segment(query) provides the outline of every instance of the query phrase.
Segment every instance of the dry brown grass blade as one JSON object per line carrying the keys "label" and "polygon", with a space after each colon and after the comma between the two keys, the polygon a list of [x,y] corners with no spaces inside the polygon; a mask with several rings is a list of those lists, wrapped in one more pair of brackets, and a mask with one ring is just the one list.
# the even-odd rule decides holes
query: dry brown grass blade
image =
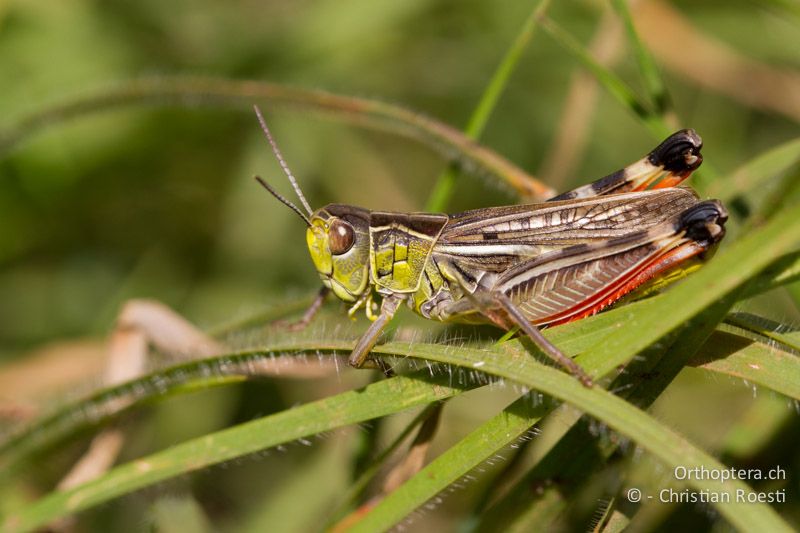
{"label": "dry brown grass blade", "polygon": [[443,404],[438,404],[435,409],[431,411],[429,415],[420,428],[406,455],[401,462],[396,465],[387,476],[382,488],[382,491],[384,495],[392,492],[420,471],[424,465],[430,447],[438,426]]}
{"label": "dry brown grass blade", "polygon": [[526,199],[544,200],[554,195],[555,191],[495,152],[477,143],[460,131],[442,122],[402,107],[379,101],[336,94],[326,91],[296,88],[269,82],[198,77],[166,77],[142,78],[120,83],[64,102],[20,118],[15,122],[0,128],[0,156],[41,130],[67,120],[126,106],[141,105],[197,107],[201,105],[245,108],[249,110],[254,103],[262,104],[265,109],[288,108],[317,113],[359,126],[388,132],[417,141],[464,167],[466,171],[494,177]]}
{"label": "dry brown grass blade", "polygon": [[56,342],[37,349],[14,361],[0,367],[0,402],[12,402],[16,404],[39,403],[45,397],[52,394],[58,394],[66,390],[73,390],[81,384],[99,384],[102,378],[106,346],[104,342],[91,339],[81,339]]}
{"label": "dry brown grass blade", "polygon": [[[63,343],[34,357],[25,358],[21,363],[0,370],[0,388],[6,397],[0,399],[0,414],[9,413],[16,418],[22,418],[18,413],[29,413],[29,417],[35,415],[43,396],[78,387],[81,383],[102,382],[110,386],[136,378],[145,372],[150,345],[185,360],[211,356],[224,351],[225,347],[162,303],[148,300],[131,300],[124,305],[108,343],[97,343],[72,345]],[[87,482],[103,474],[115,463],[124,443],[124,434],[119,428],[105,429],[94,438],[88,449],[59,484],[59,489],[67,489]],[[252,373],[268,376],[281,376],[304,379],[331,376],[337,371],[334,363],[309,365],[292,358],[270,358],[253,365]],[[118,398],[114,409],[123,409],[129,400]],[[30,384],[38,385],[32,394]]]}
{"label": "dry brown grass blade", "polygon": [[635,21],[641,36],[650,49],[666,67],[704,88],[727,95],[737,101],[755,108],[782,114],[800,123],[800,73],[792,71],[773,68],[742,55],[726,44],[711,37],[695,26],[680,12],[666,3],[658,0],[652,0],[636,4],[634,11]]}
{"label": "dry brown grass blade", "polygon": [[336,533],[347,531],[389,494],[396,490],[420,471],[424,467],[427,456],[439,425],[440,417],[444,403],[438,403],[428,413],[404,457],[388,472],[382,485],[379,493],[371,498],[357,509],[338,522],[330,531]]}
{"label": "dry brown grass blade", "polygon": [[69,472],[58,484],[58,490],[66,490],[80,485],[98,477],[106,472],[115,463],[124,442],[124,433],[118,429],[107,429],[98,434],[92,441],[88,450],[72,468]]}

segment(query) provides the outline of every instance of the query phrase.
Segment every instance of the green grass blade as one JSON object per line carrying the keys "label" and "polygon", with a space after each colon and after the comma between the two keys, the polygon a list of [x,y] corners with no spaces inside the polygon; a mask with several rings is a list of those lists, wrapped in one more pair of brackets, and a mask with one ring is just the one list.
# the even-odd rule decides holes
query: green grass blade
{"label": "green grass blade", "polygon": [[800,252],[795,252],[785,256],[766,269],[754,279],[746,288],[744,292],[744,296],[749,297],[757,295],[773,289],[800,281]]}
{"label": "green grass blade", "polygon": [[800,352],[800,331],[787,328],[783,324],[748,313],[740,312],[736,312],[727,316],[725,320],[726,323],[757,334],[761,336],[781,343],[793,350]]}
{"label": "green grass blade", "polygon": [[[548,524],[562,518],[569,501],[594,473],[600,469],[618,446],[614,439],[598,439],[592,433],[585,419],[579,419],[547,452],[490,510],[481,517],[481,532],[496,529],[519,531],[529,530],[537,524]],[[702,313],[697,319],[685,324],[669,347],[651,347],[610,385],[609,389],[619,391],[628,401],[641,408],[648,408],[675,378],[686,363],[697,352],[704,353],[709,336],[730,307],[732,298],[717,302]],[[533,495],[529,494],[532,484],[542,487]],[[559,480],[555,485],[547,482],[554,479]]]}
{"label": "green grass blade", "polygon": [[[369,387],[370,394],[352,391],[186,443],[154,455],[155,461],[146,458],[131,465],[123,465],[100,479],[66,493],[55,493],[19,513],[9,525],[32,527],[159,481],[267,447],[276,440],[283,442],[370,417],[382,416],[369,408],[394,412],[456,394],[472,384],[448,384],[454,379],[450,375],[431,377],[425,371],[425,380],[435,382],[435,386],[421,384],[410,378],[382,381]],[[574,379],[537,363],[524,350],[510,346],[477,349],[473,348],[391,342],[378,347],[375,352],[386,355],[418,358],[454,364],[490,371],[496,366],[503,369],[490,373],[513,378],[531,364],[561,376],[573,385]],[[767,359],[777,351],[764,346],[755,351],[748,345],[746,355],[728,362],[731,356],[696,362],[711,370],[731,373],[753,382],[762,382],[776,390],[800,396],[800,366],[787,367],[785,361],[772,362]],[[545,411],[528,411],[531,402],[526,399],[494,421],[497,436],[493,440],[481,435],[480,442],[491,442],[486,451],[488,455],[522,433],[543,415]],[[304,351],[310,354],[344,353],[353,343],[316,341],[276,347],[244,355],[221,357],[225,367],[246,366],[262,358],[265,351]],[[570,328],[565,326],[549,332],[552,339],[573,340],[562,344],[571,351],[597,338],[584,324],[577,323]],[[616,365],[606,360],[593,368],[584,358],[581,364],[598,375],[612,370]],[[207,370],[214,367],[210,360],[196,363]],[[179,375],[186,371],[180,366],[161,373],[173,372]],[[163,382],[158,374],[142,379]],[[141,386],[144,381],[136,381],[126,385],[135,388]],[[777,375],[785,382],[777,385],[771,381]],[[448,477],[432,478],[446,485]],[[135,468],[147,463],[150,469],[143,471]],[[320,421],[313,413],[323,412],[324,421]],[[463,475],[465,466],[461,463],[457,475]],[[291,426],[303,426],[300,435]],[[78,497],[84,489],[89,496]],[[764,373],[755,366],[770,370]],[[610,313],[619,316],[620,309]],[[568,396],[571,388],[562,393]]]}
{"label": "green grass blade", "polygon": [[525,195],[546,199],[552,190],[496,153],[479,145],[458,130],[433,119],[398,106],[374,100],[339,95],[323,91],[294,88],[272,83],[211,78],[161,77],[132,80],[72,99],[21,118],[0,128],[0,155],[5,154],[15,146],[44,129],[65,121],[109,110],[137,105],[195,108],[199,105],[215,107],[233,107],[251,112],[253,104],[262,104],[265,109],[299,109],[306,112],[313,112],[358,126],[381,130],[417,141],[468,171],[486,175]]}
{"label": "green grass blade", "polygon": [[[491,78],[470,118],[464,131],[467,137],[477,140],[481,135],[507,84],[526,47],[533,37],[538,23],[539,17],[545,13],[549,6],[551,0],[541,0],[526,20],[522,28],[501,61]],[[431,212],[439,212],[445,210],[456,186],[457,171],[453,166],[449,166],[437,180],[426,204],[425,210]]]}
{"label": "green grass blade", "polygon": [[630,87],[611,71],[598,63],[586,49],[569,33],[551,19],[543,16],[540,25],[551,37],[568,51],[588,70],[593,74],[601,85],[627,109],[640,119],[657,138],[663,138],[670,134],[671,130],[661,118],[653,113],[648,104],[639,97]]}
{"label": "green grass blade", "polygon": [[[265,357],[303,357],[334,356],[338,353],[347,353],[353,346],[353,340],[329,338],[309,342],[305,339],[266,343],[251,350],[183,364],[160,370],[132,381],[99,391],[80,401],[64,406],[59,410],[35,422],[20,432],[9,436],[0,443],[0,478],[11,476],[35,455],[98,424],[112,420],[129,409],[143,403],[158,401],[171,394],[179,394],[202,388],[217,386],[246,379]],[[582,320],[547,330],[545,335],[570,355],[578,354],[595,345],[654,302],[663,299],[665,295],[658,295],[649,301],[637,302]],[[778,365],[762,365],[752,360],[744,361],[733,370],[723,362],[703,360],[700,364],[710,370],[732,374],[800,399],[798,392],[800,381],[790,377],[793,372],[787,372]],[[518,341],[510,341],[499,347],[482,348],[495,351],[509,349],[524,351]],[[759,351],[751,353],[753,358],[768,357],[775,349],[754,343]],[[380,352],[390,354],[395,348],[393,342],[376,349]],[[613,367],[598,366],[596,372],[601,373]],[[738,343],[743,345],[752,342],[745,340]],[[774,368],[774,374],[765,371]],[[760,366],[762,371],[754,370]]]}
{"label": "green grass blade", "polygon": [[[0,444],[0,483],[15,474],[37,455],[91,427],[109,422],[134,407],[149,402],[153,402],[170,396],[239,382],[247,378],[241,371],[231,369],[219,371],[219,365],[196,362],[153,373],[111,388],[101,390],[82,400],[64,407],[7,436]],[[204,376],[214,367],[213,376]]]}
{"label": "green grass blade", "polygon": [[[487,528],[512,529],[505,522],[513,520],[515,530],[530,528],[532,523],[545,523],[546,517],[551,518],[566,509],[570,483],[581,484],[596,468],[600,450],[588,445],[593,439],[591,432],[583,425],[576,425],[565,435],[540,463],[485,515]],[[694,366],[741,378],[750,383],[766,386],[791,398],[800,399],[800,360],[793,354],[770,345],[716,330],[689,363]],[[697,343],[696,324],[684,328],[688,333],[671,346],[653,373],[659,380],[665,373],[670,374],[669,366],[675,366],[674,358],[679,359]],[[627,399],[639,405],[650,405],[662,387],[654,387],[653,381],[642,382]],[[533,497],[529,494],[531,483],[540,482],[557,476],[559,483],[554,486],[546,486]],[[608,457],[615,447],[603,441],[603,457]],[[782,416],[786,414],[785,400],[779,400]]]}
{"label": "green grass blade", "polygon": [[755,157],[737,169],[729,179],[714,181],[707,186],[707,194],[723,201],[730,201],[738,196],[746,195],[748,192],[756,190],[776,175],[787,170],[793,165],[800,161],[800,138],[795,138],[768,150]]}
{"label": "green grass blade", "polygon": [[767,387],[796,400],[800,400],[800,358],[795,354],[772,345],[752,341],[752,340],[718,331],[712,338],[715,342],[705,347],[702,353],[690,363],[695,366],[743,379],[750,383]]}
{"label": "green grass blade", "polygon": [[446,398],[469,388],[469,384],[449,385],[450,377],[442,374],[432,378],[425,371],[425,380],[412,376],[383,380],[357,391],[350,391],[301,406],[180,444],[166,450],[118,467],[99,478],[70,490],[54,492],[28,507],[6,517],[0,526],[3,531],[31,530],[41,527],[60,517],[75,513],[111,499],[166,479],[300,438],[311,436],[324,431],[368,420]]}
{"label": "green grass blade", "polygon": [[524,51],[534,36],[540,17],[544,15],[549,7],[551,0],[541,0],[526,20],[521,30],[501,61],[489,82],[465,129],[465,135],[476,140],[482,133]]}
{"label": "green grass blade", "polygon": [[627,0],[612,0],[612,4],[624,23],[629,40],[634,50],[641,75],[653,106],[656,114],[663,116],[669,110],[671,103],[664,81],[652,55],[642,42],[635,27],[628,5]]}
{"label": "green grass blade", "polygon": [[[675,467],[722,469],[724,465],[648,415],[616,396],[598,387],[588,389],[569,375],[539,363],[523,354],[512,358],[478,350],[464,350],[436,354],[417,348],[417,354],[426,358],[470,368],[479,368],[484,372],[514,381],[577,407],[630,439],[662,461],[671,469]],[[389,495],[358,523],[352,532],[384,530],[399,522],[410,512],[429,498],[431,485],[451,481],[455,473],[457,479],[471,468],[463,464],[463,455],[456,455],[452,448],[441,455],[444,459],[430,464],[398,490]],[[735,527],[747,530],[791,531],[789,527],[770,506],[736,503],[736,491],[741,490],[748,494],[752,492],[746,484],[694,479],[689,484],[694,489],[728,494],[731,503],[715,504],[716,509]],[[490,432],[477,430],[466,437],[464,447],[458,450],[480,450],[482,440],[495,438],[492,447],[499,443],[517,427],[522,432],[536,419],[542,407],[531,407],[528,399],[526,408],[518,402],[490,421]]]}
{"label": "green grass blade", "polygon": [[[544,16],[541,22],[542,28],[558,43],[574,56],[597,80],[610,94],[643,123],[656,139],[662,139],[674,131],[663,117],[652,109],[648,102],[639,97],[629,86],[610,70],[595,60],[592,55],[577,39],[555,22]],[[701,170],[697,171],[693,175],[693,186],[704,193],[710,183],[714,183],[718,178],[718,172],[710,165],[706,163]]]}
{"label": "green grass blade", "polygon": [[800,202],[800,165],[796,165],[796,167],[782,176],[773,183],[765,197],[759,202],[748,218],[744,227],[744,231],[748,230],[752,227],[756,227],[762,224],[776,213],[790,205],[798,205]]}
{"label": "green grass blade", "polygon": [[[514,442],[548,411],[544,406],[533,409],[529,400],[521,399],[431,463],[428,479],[417,480],[420,504],[463,476],[482,461]],[[727,342],[720,332],[715,332],[699,351],[703,355],[695,364],[712,363],[705,368],[723,372],[725,358],[735,358],[735,367],[746,372],[744,379],[767,383],[769,387],[788,393],[796,399],[800,393],[800,365],[785,365],[782,356],[772,348],[762,344],[752,348],[750,340],[738,337],[735,342]],[[686,334],[679,337],[662,358],[655,373],[660,378],[639,383],[636,375],[622,375],[611,388],[625,388],[625,382],[631,381],[636,385],[631,394],[637,405],[649,405],[668,384],[689,356],[694,353],[730,305],[729,301],[716,303],[703,314],[703,318],[684,327]],[[488,530],[507,529],[506,520],[515,520],[521,531],[530,529],[529,519],[538,524],[543,517],[559,513],[564,503],[563,486],[542,489],[543,493],[537,494],[535,508],[528,484],[523,482],[521,502],[512,500],[489,515]],[[574,448],[587,448],[587,442],[591,437],[584,428],[574,428],[581,436],[572,435],[559,444],[554,456],[537,470],[539,477],[559,475],[566,482],[565,474],[558,468],[567,468],[576,475],[589,473],[597,457],[591,453],[582,459],[568,451]],[[773,368],[784,367],[786,384],[780,371],[773,372]],[[749,353],[740,355],[736,351],[745,346]],[[519,506],[525,507],[525,511],[520,517],[518,511]],[[566,455],[570,457],[566,465],[561,459]],[[586,461],[577,467],[575,461]],[[714,354],[706,355],[713,348]]]}
{"label": "green grass blade", "polygon": [[336,521],[342,519],[347,512],[355,508],[359,498],[364,492],[383,466],[385,466],[386,461],[400,446],[430,415],[434,410],[439,408],[437,404],[431,404],[421,411],[370,463],[350,486],[346,494],[341,499],[341,503],[331,515],[331,520],[325,526],[326,530],[334,526]]}

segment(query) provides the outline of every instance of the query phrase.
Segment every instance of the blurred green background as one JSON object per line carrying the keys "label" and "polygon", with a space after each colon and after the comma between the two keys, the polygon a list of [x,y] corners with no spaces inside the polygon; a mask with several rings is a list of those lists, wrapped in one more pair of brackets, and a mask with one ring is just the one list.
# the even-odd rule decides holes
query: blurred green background
{"label": "blurred green background", "polygon": [[[286,192],[286,185],[250,111],[134,108],[85,117],[37,135],[0,161],[0,357],[7,358],[48,340],[107,331],[119,303],[131,296],[154,296],[209,324],[259,306],[291,288],[304,293],[318,284],[304,247],[302,224],[252,182],[252,174],[261,173]],[[144,76],[199,75],[258,79],[381,99],[417,110],[462,128],[497,63],[531,9],[531,2],[349,1],[318,2],[102,2],[6,2],[0,5],[0,114],[4,122],[116,81]],[[273,114],[266,110],[282,149],[315,207],[335,200],[378,209],[421,210],[444,163],[425,149],[404,139],[327,122],[304,112]],[[541,31],[530,45],[484,135],[483,142],[536,176],[541,174],[563,113],[576,61]],[[724,175],[751,156],[797,133],[797,116],[760,111],[665,69],[680,125],[695,128],[706,140],[706,161]],[[798,22],[775,2],[676,3],[674,7],[708,39],[717,40],[737,54],[791,73],[800,64]],[[586,115],[587,143],[559,188],[602,176],[640,157],[657,142],[638,121],[601,90],[593,113]],[[557,2],[550,15],[586,43],[597,30],[603,2]],[[478,179],[466,178],[462,182],[451,210],[505,203],[514,199]],[[639,83],[630,51],[618,51],[615,70],[635,86]]]}
{"label": "blurred green background", "polygon": [[[0,361],[20,361],[47,345],[63,348],[62,340],[103,339],[123,301],[136,296],[162,300],[205,328],[249,315],[261,309],[313,293],[319,282],[307,255],[300,220],[254,184],[253,174],[265,175],[280,191],[290,191],[259,129],[252,111],[200,106],[128,107],[60,123],[25,140],[0,158]],[[416,110],[459,128],[464,126],[498,62],[535,4],[521,1],[391,0],[256,1],[98,2],[71,0],[44,2],[0,0],[0,126],[11,125],[29,114],[114,83],[141,77],[202,76],[262,80],[382,100]],[[794,1],[733,0],[657,2],[635,1],[634,12],[642,36],[659,61],[671,95],[675,126],[695,128],[705,140],[705,161],[719,176],[713,186],[722,188],[733,170],[762,151],[800,133],[800,9]],[[480,141],[559,190],[605,175],[641,157],[658,142],[638,120],[581,72],[573,57],[541,31],[527,48]],[[416,142],[323,119],[312,113],[263,108],[274,134],[314,208],[333,201],[386,210],[421,210],[446,162]],[[170,403],[140,435],[143,450],[267,411],[319,393],[301,385],[247,385],[233,395],[218,390],[202,399],[212,415],[188,429],[169,427],[196,399]],[[641,88],[634,57],[605,1],[555,2],[548,14],[594,50],[636,89]],[[251,485],[278,491],[266,476],[301,483],[303,479],[280,475],[279,460],[262,468],[236,470],[229,499],[205,498],[206,513],[228,515]],[[515,197],[480,178],[464,176],[449,211],[513,202]],[[773,319],[796,324],[799,315],[789,299],[773,295],[766,307]],[[98,513],[118,516],[96,524],[121,526],[139,507],[120,509],[114,503]],[[698,384],[689,381],[681,405],[692,405]],[[734,395],[727,390],[708,402],[725,407]],[[686,41],[685,30],[700,41]]]}

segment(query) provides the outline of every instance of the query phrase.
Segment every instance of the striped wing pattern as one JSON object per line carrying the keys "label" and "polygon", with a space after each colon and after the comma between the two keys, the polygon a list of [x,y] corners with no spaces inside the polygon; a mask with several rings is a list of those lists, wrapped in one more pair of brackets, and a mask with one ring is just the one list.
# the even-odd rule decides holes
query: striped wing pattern
{"label": "striped wing pattern", "polygon": [[689,189],[674,188],[662,190],[629,193],[583,200],[481,209],[453,215],[441,234],[434,248],[434,254],[438,259],[458,261],[460,267],[477,275],[479,271],[502,273],[523,261],[572,246],[604,243],[617,238],[629,238],[637,233],[644,239],[648,229],[674,219],[676,215],[697,202],[695,194]]}
{"label": "striped wing pattern", "polygon": [[649,243],[602,259],[588,260],[556,270],[550,270],[517,284],[510,285],[508,293],[527,317],[533,322],[539,324],[553,322],[565,316],[580,314],[583,310],[592,308],[603,299],[603,295],[613,292],[641,268],[648,264],[648,260],[658,256],[663,248]]}
{"label": "striped wing pattern", "polygon": [[534,323],[546,323],[558,320],[563,313],[577,313],[619,286],[675,243],[681,214],[698,201],[693,191],[681,187],[661,190],[627,193],[583,200],[475,210],[451,217],[434,248],[432,258],[443,271],[457,274],[460,283],[471,292],[481,289],[504,291]]}

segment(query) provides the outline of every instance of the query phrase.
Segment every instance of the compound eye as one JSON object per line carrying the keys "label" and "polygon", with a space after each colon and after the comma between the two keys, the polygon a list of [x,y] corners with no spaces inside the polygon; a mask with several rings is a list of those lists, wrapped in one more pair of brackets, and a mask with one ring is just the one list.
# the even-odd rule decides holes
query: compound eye
{"label": "compound eye", "polygon": [[355,241],[355,232],[353,227],[348,223],[340,219],[336,219],[331,223],[329,231],[329,246],[330,250],[333,255],[340,255],[345,253],[351,249]]}

